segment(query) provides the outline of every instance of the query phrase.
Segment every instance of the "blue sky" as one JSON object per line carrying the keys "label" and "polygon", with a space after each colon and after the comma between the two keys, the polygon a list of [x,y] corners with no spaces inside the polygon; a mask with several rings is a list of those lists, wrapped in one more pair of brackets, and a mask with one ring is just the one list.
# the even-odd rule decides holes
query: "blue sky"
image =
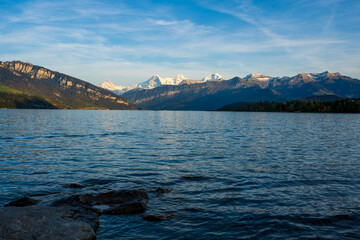
{"label": "blue sky", "polygon": [[245,0],[225,0],[221,1],[207,0],[175,0],[171,1],[153,0],[112,0],[99,1],[95,0],[29,1],[0,0],[0,61],[20,60],[39,65],[80,78],[95,84],[110,80],[119,85],[128,85],[144,81],[156,74],[165,77],[170,77],[180,74],[192,79],[200,79],[207,74],[218,72],[228,79],[235,76],[243,77],[250,73],[261,73],[273,76],[294,75],[301,72],[321,72],[328,70],[350,76],[360,78],[360,0],[279,0],[275,1]]}

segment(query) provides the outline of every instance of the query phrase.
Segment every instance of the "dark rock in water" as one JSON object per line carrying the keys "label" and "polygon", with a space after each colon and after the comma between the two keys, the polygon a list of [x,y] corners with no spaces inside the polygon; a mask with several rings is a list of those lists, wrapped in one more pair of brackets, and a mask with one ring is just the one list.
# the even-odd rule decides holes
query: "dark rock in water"
{"label": "dark rock in water", "polygon": [[171,215],[167,215],[169,216],[163,215],[156,214],[152,215],[143,215],[142,217],[144,220],[153,222],[164,221],[172,219],[174,217]]}
{"label": "dark rock in water", "polygon": [[6,206],[10,206],[21,207],[35,205],[39,202],[38,201],[34,199],[27,197],[23,197],[23,198],[13,201],[5,205]]}
{"label": "dark rock in water", "polygon": [[145,202],[141,201],[137,201],[126,204],[118,205],[111,207],[108,208],[101,211],[101,214],[113,215],[128,214],[133,214],[142,213],[146,210],[147,206]]}
{"label": "dark rock in water", "polygon": [[52,206],[71,206],[78,207],[86,209],[90,209],[95,212],[99,214],[132,214],[141,213],[145,211],[147,206],[147,202],[149,198],[146,192],[138,190],[120,190],[118,191],[112,191],[98,194],[98,195],[87,194],[81,195],[74,195],[67,198],[58,200],[53,202]]}
{"label": "dark rock in water", "polygon": [[81,207],[73,207],[73,213],[72,218],[73,218],[80,221],[85,222],[90,225],[92,229],[94,229],[95,232],[98,229],[99,225],[99,216],[98,212],[94,211],[93,210],[93,209]]}
{"label": "dark rock in water", "polygon": [[134,214],[141,213],[145,211],[147,206],[147,202],[149,198],[146,192],[141,191],[137,190],[121,190],[119,191],[113,191],[97,195],[93,200],[93,206],[105,206],[103,205],[110,207],[103,210],[101,210],[101,214],[109,214],[113,215],[120,214]]}
{"label": "dark rock in water", "polygon": [[10,207],[0,210],[0,239],[22,240],[25,239],[48,240],[62,239],[85,240],[95,240],[96,238],[95,232],[91,225],[78,218],[78,209],[69,206],[57,207],[43,206],[37,205],[39,206],[15,207]]}
{"label": "dark rock in water", "polygon": [[80,206],[84,207],[88,206],[87,207],[91,206],[91,199],[95,197],[94,196],[90,194],[86,194],[82,195],[73,195],[69,197],[57,200],[52,203],[51,206],[57,207],[58,206],[67,206],[65,205],[71,206],[75,206],[79,207]]}
{"label": "dark rock in water", "polygon": [[112,191],[104,193],[99,194],[93,198],[93,201],[94,205],[105,205],[122,204],[131,202],[142,201],[147,201],[149,198],[146,192],[138,190],[119,190],[117,191]]}
{"label": "dark rock in water", "polygon": [[159,187],[159,188],[156,189],[156,192],[159,194],[169,193],[173,190],[169,189],[164,189]]}
{"label": "dark rock in water", "polygon": [[58,200],[52,203],[51,206],[54,207],[58,207],[67,206],[72,207],[76,210],[74,216],[75,217],[80,220],[89,223],[94,230],[96,230],[99,226],[99,212],[89,206],[90,202],[89,198],[93,196],[89,194],[85,194],[83,195],[77,195],[71,196],[67,198]]}
{"label": "dark rock in water", "polygon": [[83,188],[85,188],[85,186],[79,184],[73,183],[65,185],[65,187],[70,188],[78,189]]}
{"label": "dark rock in water", "polygon": [[65,198],[57,200],[49,206],[29,206],[37,203],[36,200],[26,197],[5,205],[10,207],[0,210],[0,239],[9,240],[35,239],[40,240],[47,239],[51,240],[60,239],[85,240],[92,240],[96,239],[95,231],[99,226],[99,214],[109,214],[113,215],[120,214],[133,214],[142,213],[146,210],[147,202],[149,198],[146,192],[138,190],[121,190],[117,191],[113,191],[97,194],[91,194],[75,195]]}

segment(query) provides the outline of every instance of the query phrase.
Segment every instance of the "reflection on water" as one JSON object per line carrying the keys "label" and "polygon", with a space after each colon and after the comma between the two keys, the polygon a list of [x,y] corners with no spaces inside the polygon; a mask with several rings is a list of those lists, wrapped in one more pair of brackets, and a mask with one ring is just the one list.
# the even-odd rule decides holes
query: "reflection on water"
{"label": "reflection on water", "polygon": [[[0,205],[4,204],[21,196],[40,196],[44,202],[52,200],[60,195],[109,188],[144,188],[151,196],[147,212],[171,215],[171,219],[164,222],[147,222],[139,216],[102,216],[97,239],[174,239],[178,238],[207,239],[270,238],[329,238],[333,239],[360,238],[360,125],[360,115],[340,114],[260,113],[194,112],[168,111],[89,111],[67,110],[0,110]],[[66,187],[70,182],[86,185],[85,189],[73,189]],[[159,187],[171,189],[171,193],[159,194],[155,191]]]}

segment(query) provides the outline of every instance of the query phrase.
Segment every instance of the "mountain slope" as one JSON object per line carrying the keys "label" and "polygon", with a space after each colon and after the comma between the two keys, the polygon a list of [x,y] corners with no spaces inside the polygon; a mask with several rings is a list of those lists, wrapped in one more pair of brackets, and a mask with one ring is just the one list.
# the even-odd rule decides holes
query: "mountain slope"
{"label": "mountain slope", "polygon": [[173,78],[163,78],[158,75],[155,75],[150,78],[146,81],[141,83],[129,86],[117,86],[113,83],[110,81],[106,81],[100,84],[99,87],[109,90],[117,94],[117,95],[121,95],[127,92],[142,89],[151,89],[165,85],[178,85],[183,81],[189,80],[187,78],[180,74]]}
{"label": "mountain slope", "polygon": [[280,101],[285,99],[277,93],[269,89],[263,89],[256,85],[245,81],[238,77],[232,78],[234,79],[223,81],[210,81],[203,83],[185,84],[170,86],[162,86],[157,88],[146,90],[141,90],[124,94],[125,97],[134,103],[145,108],[158,110],[162,109],[167,110],[214,110],[231,103],[238,101],[252,101],[276,99]]}
{"label": "mountain slope", "polygon": [[360,98],[360,80],[344,76],[339,73],[334,73],[327,71],[326,72],[315,74],[314,73],[310,74],[301,73],[291,78],[276,79],[269,83],[269,87],[279,92],[285,96],[293,98],[293,99],[300,98],[323,95],[336,95],[347,98]]}
{"label": "mountain slope", "polygon": [[168,85],[192,84],[197,83],[201,83],[209,81],[221,81],[225,79],[222,76],[217,73],[215,74],[211,74],[206,76],[201,80],[191,80],[184,76],[180,74],[175,77],[171,78],[163,78],[158,75],[155,75],[150,78],[146,81],[141,83],[129,86],[117,86],[113,83],[110,81],[106,81],[98,86],[108,90],[109,90],[119,95],[122,95],[126,93],[131,91],[135,91],[145,89],[153,89],[161,86]]}
{"label": "mountain slope", "polygon": [[13,108],[40,109],[55,109],[56,107],[48,101],[45,99],[27,94],[21,93],[23,92],[8,87],[3,85],[0,85],[0,108],[5,108],[9,109]]}
{"label": "mountain slope", "polygon": [[211,74],[204,77],[201,81],[205,82],[207,81],[211,81],[224,80],[224,78],[220,75],[217,73],[213,74]]}
{"label": "mountain slope", "polygon": [[14,89],[28,96],[37,97],[46,100],[56,108],[83,109],[137,109],[137,107],[129,102],[125,99],[107,90],[98,87],[82,80],[41,67],[19,61],[14,61],[12,62],[0,62],[0,84],[9,88]]}
{"label": "mountain slope", "polygon": [[193,82],[190,84],[183,83],[175,86],[163,86],[148,90],[141,90],[134,92],[125,93],[123,96],[132,102],[140,106],[150,109],[183,110],[214,110],[228,104],[236,102],[257,102],[262,100],[275,101],[279,102],[284,101],[315,96],[330,95],[334,95],[346,98],[360,98],[360,82],[359,80],[344,76],[339,73],[324,72],[317,74],[314,73],[310,74],[302,73],[292,77],[271,77],[259,74],[251,74],[243,79],[236,77],[230,80],[216,81],[211,81],[203,83]]}

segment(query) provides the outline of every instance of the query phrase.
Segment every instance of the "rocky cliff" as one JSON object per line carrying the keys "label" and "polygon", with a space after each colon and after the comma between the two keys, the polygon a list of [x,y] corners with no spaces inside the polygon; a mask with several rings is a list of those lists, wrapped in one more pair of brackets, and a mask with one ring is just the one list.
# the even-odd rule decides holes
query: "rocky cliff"
{"label": "rocky cliff", "polygon": [[47,100],[58,108],[103,109],[137,109],[137,107],[126,100],[126,99],[111,92],[79,79],[57,72],[41,67],[19,61],[13,61],[11,62],[0,62],[0,84],[11,88],[20,91],[25,94],[41,97]]}

